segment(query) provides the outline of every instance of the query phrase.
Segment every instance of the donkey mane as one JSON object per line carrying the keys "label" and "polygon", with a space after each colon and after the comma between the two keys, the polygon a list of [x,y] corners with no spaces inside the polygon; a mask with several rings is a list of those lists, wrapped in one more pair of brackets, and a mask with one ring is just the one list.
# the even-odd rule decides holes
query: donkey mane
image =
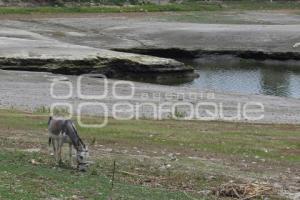
{"label": "donkey mane", "polygon": [[70,137],[71,140],[73,145],[77,151],[83,150],[79,148],[82,147],[84,150],[86,147],[82,140],[79,136],[74,124],[71,120],[65,120],[63,127],[63,132]]}

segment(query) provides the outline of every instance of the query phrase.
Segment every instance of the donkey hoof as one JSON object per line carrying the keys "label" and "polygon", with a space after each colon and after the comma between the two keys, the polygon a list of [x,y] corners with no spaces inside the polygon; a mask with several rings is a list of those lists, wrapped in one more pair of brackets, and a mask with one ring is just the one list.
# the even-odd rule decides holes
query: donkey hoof
{"label": "donkey hoof", "polygon": [[63,164],[64,164],[62,160],[59,160],[58,164],[59,166],[63,166]]}
{"label": "donkey hoof", "polygon": [[87,170],[87,166],[85,165],[78,165],[77,168],[80,172],[86,172]]}

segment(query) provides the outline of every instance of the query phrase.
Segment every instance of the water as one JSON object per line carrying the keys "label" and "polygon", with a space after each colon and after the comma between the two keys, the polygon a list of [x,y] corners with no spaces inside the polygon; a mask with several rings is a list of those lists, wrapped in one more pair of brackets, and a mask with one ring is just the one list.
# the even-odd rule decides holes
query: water
{"label": "water", "polygon": [[191,61],[184,61],[193,66],[196,70],[196,71],[200,76],[191,82],[180,85],[191,87],[195,87],[201,89],[205,89],[223,92],[232,92],[246,94],[258,94],[278,96],[300,98],[300,61],[260,61],[240,59],[227,56],[210,56],[201,58]]}

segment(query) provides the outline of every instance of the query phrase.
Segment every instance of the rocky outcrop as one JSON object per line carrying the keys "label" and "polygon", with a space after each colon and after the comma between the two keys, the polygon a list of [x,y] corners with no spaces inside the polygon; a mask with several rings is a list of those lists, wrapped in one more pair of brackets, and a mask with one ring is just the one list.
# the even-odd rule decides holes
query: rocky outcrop
{"label": "rocky outcrop", "polygon": [[[300,60],[300,47],[297,47],[300,40],[300,26],[297,24],[285,24],[285,20],[280,24],[274,24],[274,20],[267,25],[258,24],[254,21],[250,22],[255,24],[227,24],[187,23],[152,20],[139,19],[138,17],[102,17],[84,18],[64,18],[58,22],[54,19],[36,20],[32,22],[39,30],[40,34],[50,34],[42,30],[48,30],[52,27],[52,32],[57,32],[55,28],[59,27],[59,30],[67,35],[71,31],[76,31],[78,36],[66,37],[57,37],[53,33],[53,37],[63,40],[67,40],[77,44],[135,53],[140,53],[144,54],[178,59],[183,57],[188,58],[200,57],[206,54],[233,55],[242,58],[249,58],[262,60],[266,59],[281,60]],[[82,40],[82,33],[86,34],[87,40]],[[30,27],[24,21],[21,25],[24,27]],[[282,15],[269,15],[268,19]],[[292,16],[294,20],[299,20],[299,16]],[[232,19],[239,18],[237,14],[232,16]],[[47,29],[44,28],[47,23]]]}
{"label": "rocky outcrop", "polygon": [[149,74],[179,74],[183,76],[193,77],[194,73],[192,68],[184,65],[184,64],[175,60],[135,54],[118,52],[83,46],[70,44],[51,39],[32,32],[13,29],[1,29],[0,34],[0,69],[13,70],[43,71],[56,73],[67,74],[102,73],[110,77],[125,77],[131,74],[137,74],[140,76],[146,76]]}

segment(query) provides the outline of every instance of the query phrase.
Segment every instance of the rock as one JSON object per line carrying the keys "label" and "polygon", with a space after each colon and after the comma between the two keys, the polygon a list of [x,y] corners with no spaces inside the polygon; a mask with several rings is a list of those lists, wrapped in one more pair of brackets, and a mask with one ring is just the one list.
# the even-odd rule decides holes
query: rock
{"label": "rock", "polygon": [[293,46],[293,48],[296,48],[300,46],[300,41],[299,43],[295,43]]}
{"label": "rock", "polygon": [[169,159],[172,161],[176,161],[177,159],[177,158],[173,153],[169,153],[171,154],[168,154]]}
{"label": "rock", "polygon": [[207,196],[212,193],[211,190],[203,190],[196,193],[206,196]]}
{"label": "rock", "polygon": [[108,152],[112,152],[114,150],[111,148],[105,148],[107,149],[103,149],[103,151]]}
{"label": "rock", "polygon": [[51,39],[32,32],[6,28],[1,27],[0,34],[0,69],[2,69],[36,71],[43,71],[64,74],[72,74],[76,75],[90,73],[99,73],[104,74],[109,77],[120,77],[127,78],[123,75],[139,74],[137,75],[160,74],[180,74],[180,76],[193,76],[193,69],[180,62],[170,59],[161,58],[150,56],[119,52],[83,46],[70,44]]}
{"label": "rock", "polygon": [[[194,57],[203,54],[229,54],[244,58],[271,59],[282,60],[295,59],[300,60],[299,44],[300,40],[299,34],[300,30],[298,23],[291,23],[284,20],[280,14],[273,14],[268,13],[268,17],[264,19],[266,21],[271,20],[270,25],[264,24],[257,24],[256,20],[251,24],[220,24],[196,23],[164,22],[153,20],[145,20],[139,15],[135,20],[134,18],[120,17],[114,18],[101,16],[92,18],[80,19],[80,22],[75,18],[51,19],[46,19],[44,21],[61,25],[62,27],[66,25],[76,29],[89,31],[88,40],[83,40],[78,37],[71,38],[72,42],[79,44],[102,48],[139,53],[145,53],[148,55],[156,55],[175,58],[182,57]],[[249,13],[243,14],[232,14],[230,18],[243,21],[249,17]],[[43,29],[48,28],[47,23],[35,23],[40,32],[47,32]],[[283,19],[281,26],[277,22]],[[226,19],[228,19],[228,13],[226,13]],[[293,15],[294,20],[299,20],[299,18],[295,19]]]}
{"label": "rock", "polygon": [[216,180],[216,176],[210,175],[212,176],[208,176],[207,179],[207,180],[211,181],[212,180]]}
{"label": "rock", "polygon": [[72,195],[71,199],[76,200],[80,198],[76,195]]}
{"label": "rock", "polygon": [[163,165],[159,167],[160,168],[158,169],[163,171],[172,167],[170,164],[168,164],[164,163]]}
{"label": "rock", "polygon": [[41,164],[34,159],[32,159],[31,158],[30,163],[34,165],[38,165]]}

